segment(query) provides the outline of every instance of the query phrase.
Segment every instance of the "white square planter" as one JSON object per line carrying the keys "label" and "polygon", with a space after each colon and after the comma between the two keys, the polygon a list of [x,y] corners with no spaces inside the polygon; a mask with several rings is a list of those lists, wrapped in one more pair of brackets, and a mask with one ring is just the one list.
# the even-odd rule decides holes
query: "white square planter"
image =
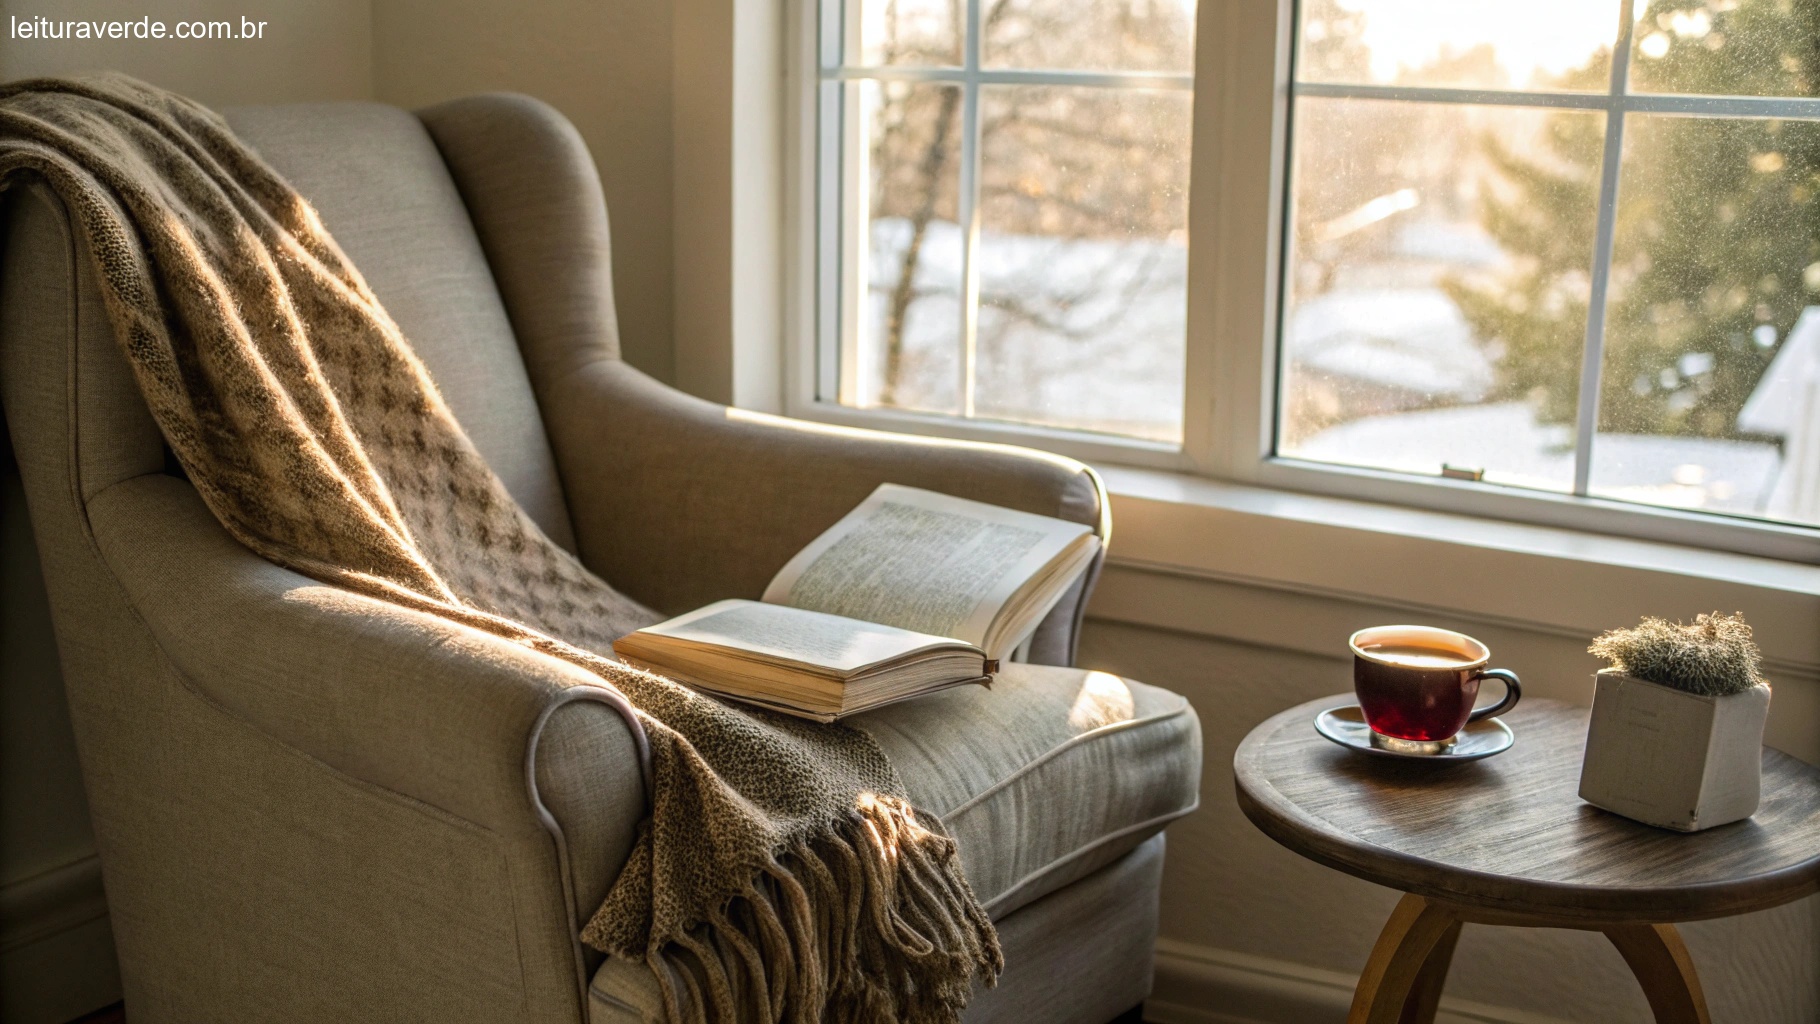
{"label": "white square planter", "polygon": [[1579,790],[1580,798],[1599,807],[1651,825],[1683,831],[1697,831],[1746,818],[1755,812],[1760,799],[1761,743],[1771,692],[1763,684],[1741,693],[1720,697],[1694,695],[1608,669],[1598,672]]}

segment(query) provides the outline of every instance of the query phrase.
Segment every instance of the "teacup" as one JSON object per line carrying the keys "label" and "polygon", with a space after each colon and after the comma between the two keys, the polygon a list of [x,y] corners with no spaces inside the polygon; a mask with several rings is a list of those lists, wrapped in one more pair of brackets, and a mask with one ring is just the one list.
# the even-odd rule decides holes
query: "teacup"
{"label": "teacup", "polygon": [[[1363,629],[1352,635],[1348,643],[1354,655],[1354,687],[1375,745],[1411,753],[1436,753],[1445,748],[1468,723],[1509,712],[1521,697],[1520,681],[1513,672],[1486,668],[1491,654],[1485,644],[1465,634],[1430,626],[1392,625]],[[1489,678],[1505,683],[1504,698],[1492,706],[1474,709],[1482,680]]]}

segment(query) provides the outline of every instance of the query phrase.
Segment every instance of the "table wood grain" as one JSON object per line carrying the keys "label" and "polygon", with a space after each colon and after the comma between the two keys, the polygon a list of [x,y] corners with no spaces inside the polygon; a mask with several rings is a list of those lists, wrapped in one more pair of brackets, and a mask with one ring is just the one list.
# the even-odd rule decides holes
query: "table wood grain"
{"label": "table wood grain", "polygon": [[1270,718],[1247,737],[1234,756],[1238,802],[1251,821],[1279,843],[1314,861],[1374,882],[1471,910],[1486,923],[1553,918],[1570,927],[1691,921],[1764,909],[1820,891],[1820,769],[1765,747],[1762,803],[1752,818],[1689,835],[1647,826],[1588,805],[1576,796],[1589,709],[1528,697],[1505,719],[1517,737],[1511,751],[1480,761],[1445,765],[1366,756],[1338,746],[1316,734],[1312,723],[1319,711],[1355,701],[1344,693],[1301,705]]}

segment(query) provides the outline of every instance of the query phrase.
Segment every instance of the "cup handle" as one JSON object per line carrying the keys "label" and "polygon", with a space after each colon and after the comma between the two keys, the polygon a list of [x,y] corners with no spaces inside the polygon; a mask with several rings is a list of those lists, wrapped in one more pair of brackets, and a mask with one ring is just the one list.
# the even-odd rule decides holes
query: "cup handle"
{"label": "cup handle", "polygon": [[1477,673],[1477,679],[1495,679],[1505,684],[1507,693],[1497,704],[1474,710],[1468,718],[1468,722],[1475,722],[1485,718],[1501,715],[1509,711],[1517,705],[1521,695],[1521,686],[1518,676],[1509,670],[1499,669],[1491,669]]}

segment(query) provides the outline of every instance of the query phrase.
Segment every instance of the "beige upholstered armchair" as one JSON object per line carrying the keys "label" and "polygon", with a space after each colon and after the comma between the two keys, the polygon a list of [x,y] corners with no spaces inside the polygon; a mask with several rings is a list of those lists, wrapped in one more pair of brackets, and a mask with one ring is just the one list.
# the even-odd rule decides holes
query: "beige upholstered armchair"
{"label": "beige upholstered armchair", "polygon": [[[42,559],[131,1019],[157,1022],[632,1022],[649,1009],[652,986],[641,968],[603,960],[576,940],[624,858],[645,803],[634,735],[581,670],[494,638],[314,582],[261,560],[232,541],[173,468],[114,343],[80,236],[48,189],[30,185],[6,195],[0,238],[0,392]],[[754,596],[790,555],[887,479],[1100,525],[1106,497],[1083,466],[1027,451],[826,428],[729,410],[673,392],[618,359],[605,210],[594,167],[571,125],[528,98],[495,96],[454,102],[417,113],[361,104],[235,110],[231,124],[308,197],[416,347],[479,449],[546,532],[627,594],[672,614],[721,597]],[[998,923],[1009,965],[999,988],[979,994],[967,1020],[1104,1024],[1148,993],[1165,824],[1197,803],[1198,722],[1181,697],[1111,676],[1037,664],[1011,666],[993,690],[968,686],[861,718],[893,758],[915,802],[947,822],[974,888]],[[1039,628],[1030,662],[1070,664],[1089,578]]]}

